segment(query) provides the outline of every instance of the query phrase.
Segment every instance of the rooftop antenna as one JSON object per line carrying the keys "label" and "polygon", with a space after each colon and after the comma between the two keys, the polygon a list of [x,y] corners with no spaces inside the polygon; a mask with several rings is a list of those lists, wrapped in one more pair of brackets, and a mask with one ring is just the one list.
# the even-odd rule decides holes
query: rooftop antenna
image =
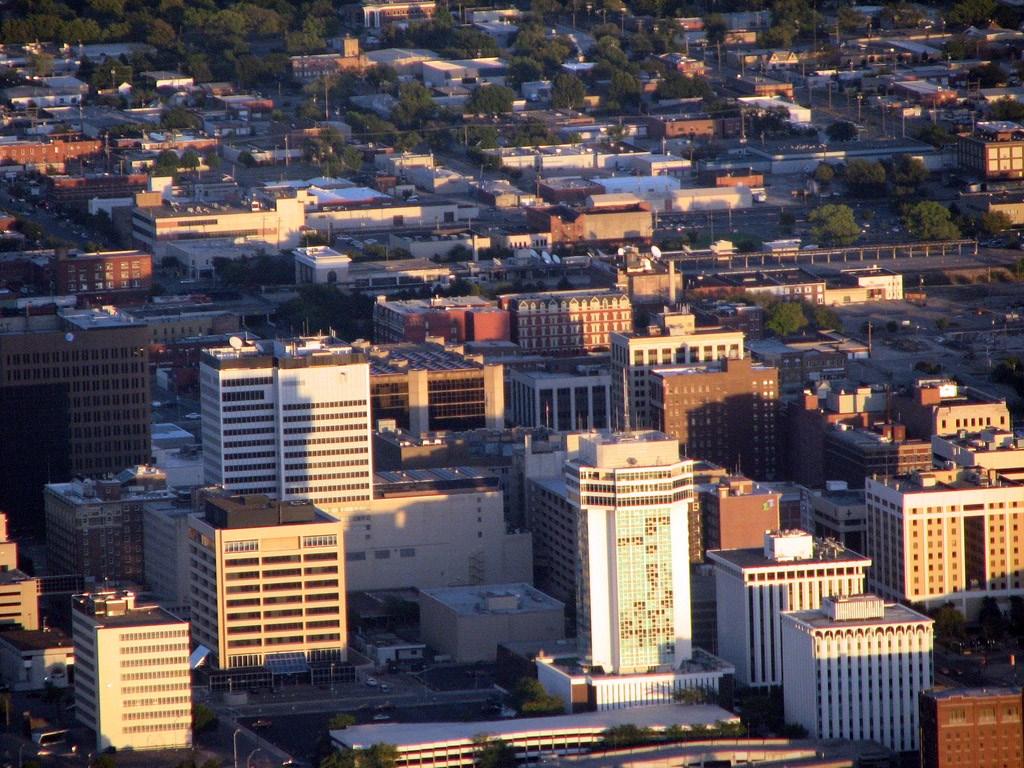
{"label": "rooftop antenna", "polygon": [[626,433],[631,433],[630,400],[628,385],[628,363],[623,369],[622,375],[623,379],[623,393],[624,415],[624,429]]}

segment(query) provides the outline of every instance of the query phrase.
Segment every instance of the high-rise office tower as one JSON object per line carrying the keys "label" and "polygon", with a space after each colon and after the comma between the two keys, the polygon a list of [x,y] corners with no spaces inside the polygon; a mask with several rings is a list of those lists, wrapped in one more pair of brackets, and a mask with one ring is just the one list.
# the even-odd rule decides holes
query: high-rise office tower
{"label": "high-rise office tower", "polygon": [[93,476],[119,472],[125,468],[150,461],[150,384],[147,360],[148,328],[113,311],[71,311],[60,315],[13,318],[0,329],[0,413],[6,417],[0,435],[0,507],[9,513],[13,529],[31,527],[42,534],[43,520],[40,489],[48,482],[66,482],[76,475]]}
{"label": "high-rise office tower", "polygon": [[200,376],[202,402],[204,471],[206,482],[240,494],[264,494],[282,500],[310,500],[323,507],[368,505],[372,495],[372,472],[369,367],[364,355],[330,337],[255,342],[208,350],[202,357]]}
{"label": "high-rise office tower", "polygon": [[694,501],[693,460],[680,458],[678,441],[656,430],[630,434],[592,435],[581,438],[578,457],[565,462],[566,493],[578,516],[579,565],[577,615],[581,650],[592,666],[616,675],[675,670],[692,657],[688,547],[688,517]]}

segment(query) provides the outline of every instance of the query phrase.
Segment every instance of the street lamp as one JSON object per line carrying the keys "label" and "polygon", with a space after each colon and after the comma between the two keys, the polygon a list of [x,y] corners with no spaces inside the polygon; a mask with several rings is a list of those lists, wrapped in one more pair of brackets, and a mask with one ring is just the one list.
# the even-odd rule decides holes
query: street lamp
{"label": "street lamp", "polygon": [[242,733],[242,729],[239,728],[234,731],[232,739],[233,741],[233,762],[234,768],[238,768],[238,745],[237,738],[240,733]]}
{"label": "street lamp", "polygon": [[261,751],[261,749],[257,748],[250,753],[246,759],[246,768],[252,768],[251,764],[251,760],[255,754]]}

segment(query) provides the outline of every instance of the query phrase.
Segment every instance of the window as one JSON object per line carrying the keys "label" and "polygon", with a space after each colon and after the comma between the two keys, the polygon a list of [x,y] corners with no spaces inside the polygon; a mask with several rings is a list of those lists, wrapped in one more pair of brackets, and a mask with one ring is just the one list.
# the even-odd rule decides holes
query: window
{"label": "window", "polygon": [[247,541],[239,541],[227,542],[225,546],[225,551],[230,553],[239,552],[245,552],[258,551],[259,546],[259,542],[255,540],[251,540]]}
{"label": "window", "polygon": [[337,535],[320,535],[318,536],[305,536],[302,540],[302,545],[304,548],[311,547],[332,547],[337,546]]}

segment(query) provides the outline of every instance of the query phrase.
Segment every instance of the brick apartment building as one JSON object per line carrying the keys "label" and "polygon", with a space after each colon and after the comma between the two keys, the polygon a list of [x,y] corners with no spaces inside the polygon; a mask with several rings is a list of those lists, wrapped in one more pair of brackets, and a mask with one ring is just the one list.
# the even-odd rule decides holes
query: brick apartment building
{"label": "brick apartment building", "polygon": [[58,252],[51,262],[54,286],[58,295],[76,295],[79,305],[84,307],[106,305],[122,306],[146,303],[152,286],[152,258],[150,254],[140,251],[115,251],[91,253],[71,252]]}
{"label": "brick apartment building", "polygon": [[631,332],[633,327],[632,306],[628,296],[615,291],[576,290],[534,294],[516,294],[499,297],[500,306],[510,312],[511,336],[524,350],[535,353],[565,355],[606,350],[610,348],[610,334],[614,332]]}
{"label": "brick apartment building", "polygon": [[406,342],[424,342],[428,336],[442,338],[449,343],[460,343],[466,341],[508,341],[510,335],[509,312],[480,297],[438,297],[427,300],[389,301],[381,296],[373,307],[374,338],[377,343]]}
{"label": "brick apartment building", "polygon": [[22,140],[0,141],[0,164],[8,163],[13,164],[43,166],[47,165],[62,166],[66,160],[82,158],[100,154],[103,149],[103,142],[96,140],[65,140],[53,138],[42,140]]}
{"label": "brick apartment building", "polygon": [[63,208],[71,208],[83,211],[87,210],[89,200],[96,198],[106,199],[113,198],[132,198],[135,194],[146,190],[149,177],[145,174],[91,174],[79,176],[50,176],[46,180],[49,187],[48,195],[55,204]]}

